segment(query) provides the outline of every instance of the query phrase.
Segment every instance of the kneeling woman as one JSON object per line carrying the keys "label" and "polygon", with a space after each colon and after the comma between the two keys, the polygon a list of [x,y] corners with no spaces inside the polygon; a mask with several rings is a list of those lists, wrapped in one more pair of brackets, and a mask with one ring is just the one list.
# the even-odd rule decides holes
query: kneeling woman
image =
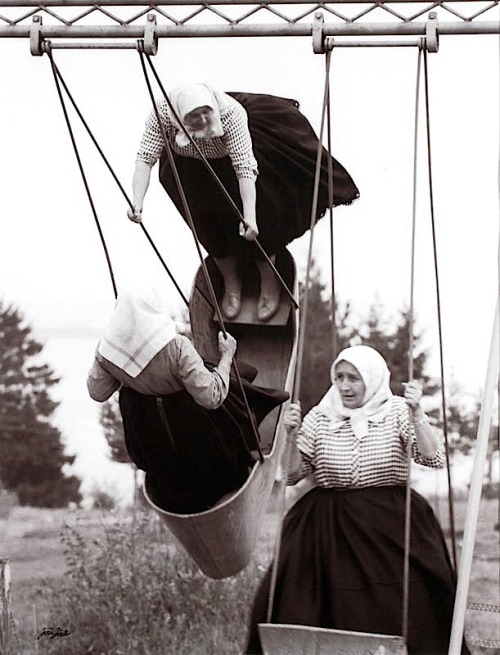
{"label": "kneeling woman", "polygon": [[[404,398],[393,395],[389,386],[390,374],[385,361],[377,351],[367,346],[353,346],[342,351],[331,367],[332,386],[317,406],[311,409],[302,422],[299,404],[291,404],[285,419],[288,432],[291,465],[287,482],[292,485],[313,472],[318,485],[302,497],[289,511],[284,523],[272,622],[401,636],[402,626],[405,505],[407,474],[407,448],[417,463],[434,468],[443,467],[444,459],[438,438],[420,406],[421,385],[414,381],[406,384]],[[427,501],[412,490],[408,652],[412,655],[445,655],[448,651],[455,592],[455,580],[442,531]],[[258,591],[254,606],[248,653],[262,653],[256,624],[266,621],[270,574],[266,575]]]}
{"label": "kneeling woman", "polygon": [[[237,345],[233,336],[219,333],[220,362],[214,366],[205,363],[188,338],[177,333],[174,321],[169,316],[164,297],[152,288],[119,294],[114,312],[101,340],[87,382],[90,397],[102,403],[119,389],[126,446],[130,459],[147,474],[148,490],[153,501],[165,510],[182,513],[203,511],[243,484],[254,461],[255,435],[241,398],[241,387],[230,377],[230,368]],[[245,381],[243,386],[257,426],[268,412],[288,398],[285,392],[263,389]]]}

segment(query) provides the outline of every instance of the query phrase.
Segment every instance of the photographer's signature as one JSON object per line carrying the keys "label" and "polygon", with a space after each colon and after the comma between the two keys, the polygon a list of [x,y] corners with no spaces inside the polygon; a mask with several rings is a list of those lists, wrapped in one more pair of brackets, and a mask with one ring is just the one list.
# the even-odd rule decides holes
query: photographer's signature
{"label": "photographer's signature", "polygon": [[69,630],[58,627],[44,627],[41,631],[36,638],[37,640],[41,639],[45,637],[52,639],[59,637],[63,637],[68,636],[71,634]]}

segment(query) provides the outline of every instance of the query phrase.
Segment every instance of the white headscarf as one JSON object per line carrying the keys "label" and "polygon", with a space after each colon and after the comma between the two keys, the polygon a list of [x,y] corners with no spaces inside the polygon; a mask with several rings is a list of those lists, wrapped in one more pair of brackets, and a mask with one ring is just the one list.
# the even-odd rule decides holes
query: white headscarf
{"label": "white headscarf", "polygon": [[[332,420],[334,428],[339,427],[346,419],[350,419],[353,432],[357,438],[361,438],[368,433],[368,421],[379,422],[388,414],[391,406],[392,392],[390,388],[390,372],[384,359],[379,352],[369,346],[358,345],[342,350],[332,364],[330,374],[332,385],[320,402],[317,407]],[[342,361],[348,362],[355,367],[362,379],[365,386],[365,392],[362,404],[359,408],[348,408],[344,406],[340,393],[335,382],[335,367]]]}
{"label": "white headscarf", "polygon": [[[169,117],[173,124],[177,128],[176,141],[179,146],[183,147],[191,143],[184,129],[193,137],[208,138],[220,137],[224,134],[221,121],[221,113],[225,111],[228,105],[223,93],[215,89],[205,82],[190,82],[181,84],[171,89],[168,95],[175,113],[182,123],[183,128],[170,108],[167,109]],[[203,130],[194,130],[185,125],[185,118],[191,111],[206,106],[210,107],[213,112],[211,119]]]}
{"label": "white headscarf", "polygon": [[158,352],[170,341],[174,338],[177,332],[174,320],[169,316],[164,296],[155,289],[151,288],[143,288],[129,291],[119,294],[112,317],[98,345],[98,352],[104,357],[134,378],[144,369]]}

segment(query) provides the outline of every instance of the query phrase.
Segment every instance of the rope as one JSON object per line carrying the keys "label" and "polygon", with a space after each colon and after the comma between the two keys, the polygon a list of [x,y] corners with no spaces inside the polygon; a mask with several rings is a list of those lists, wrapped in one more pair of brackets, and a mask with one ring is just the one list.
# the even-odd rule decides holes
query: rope
{"label": "rope", "polygon": [[[123,196],[131,209],[133,209],[133,205],[129,197],[96,139],[88,124],[82,114],[59,70],[52,57],[51,51],[49,49],[49,55],[53,69],[57,75],[57,78],[64,89],[76,113],[101,157],[116,183]],[[188,307],[188,301],[182,291],[145,227],[141,224],[140,226],[143,232],[173,284],[184,302]]]}
{"label": "rope", "polygon": [[457,551],[455,531],[454,509],[451,476],[450,448],[449,445],[444,371],[443,344],[440,280],[438,268],[438,262],[434,204],[432,169],[432,156],[430,126],[427,50],[424,48],[424,69],[426,124],[428,163],[429,194],[432,232],[433,252],[436,287],[436,298],[438,325],[440,364],[441,388],[443,424],[443,429],[447,467],[449,518],[452,544],[452,553],[454,568],[456,572],[457,566]]}
{"label": "rope", "polygon": [[[138,49],[140,61],[145,80],[162,137],[167,156],[181,200],[185,217],[192,232],[206,284],[208,288],[209,294],[216,312],[221,331],[227,337],[227,333],[222,315],[214,289],[200,245],[197,233],[192,216],[167,136],[159,112],[144,61],[145,55],[149,62],[149,56],[144,54],[143,42],[138,40]],[[260,444],[260,439],[254,417],[249,406],[240,373],[235,359],[233,357],[232,366],[239,386],[241,391],[245,406],[255,439],[259,455],[259,459],[261,463],[265,460]],[[249,445],[245,443],[248,451],[250,451]]]}
{"label": "rope", "polygon": [[107,246],[97,213],[88,182],[82,163],[69,117],[59,81],[59,73],[53,59],[51,51],[49,47],[48,53],[54,80],[68,130],[77,162],[81,175],[82,179],[91,208],[104,252],[110,276],[115,299],[117,296],[117,290],[115,278]]}
{"label": "rope", "polygon": [[[234,211],[240,223],[246,225],[245,221],[239,209],[219,178],[211,166],[208,160],[201,151],[198,145],[186,129],[176,112],[164,88],[151,60],[150,56],[146,54],[146,58],[157,83],[169,108],[177,122],[181,127],[191,144],[196,150],[199,157]],[[268,264],[284,289],[295,308],[298,308],[298,303],[273,263],[257,239],[251,241],[257,248]]]}
{"label": "rope", "polygon": [[[415,276],[415,253],[417,186],[418,134],[421,67],[422,48],[419,46],[417,64],[415,99],[414,136],[413,177],[412,218],[410,281],[410,305],[408,321],[409,331],[408,366],[408,379],[413,381],[414,369],[413,351],[414,347],[414,298]],[[407,477],[405,501],[404,546],[403,573],[402,635],[406,643],[408,638],[409,608],[409,565],[411,541],[411,483],[412,449],[410,438],[407,449]]]}
{"label": "rope", "polygon": [[[335,280],[334,243],[334,238],[333,207],[334,203],[333,186],[333,164],[331,156],[328,156],[328,199],[329,213],[330,235],[330,278],[331,289],[330,308],[332,327],[332,351],[334,359],[337,353],[338,347],[336,319],[336,303]],[[327,148],[329,155],[332,153],[332,136],[331,113],[331,105],[330,84],[327,93]]]}
{"label": "rope", "polygon": [[[325,84],[322,108],[320,131],[318,139],[318,144],[315,175],[311,214],[309,247],[306,272],[306,276],[299,327],[299,341],[295,374],[293,399],[295,403],[300,397],[300,381],[304,351],[304,344],[305,322],[307,310],[310,273],[312,258],[312,247],[318,198],[322,152],[323,148],[322,143],[325,120],[325,116],[329,95],[329,79],[331,55],[331,51],[328,51],[325,56],[326,65],[325,70]],[[286,484],[283,484],[279,503],[281,519],[274,550],[267,609],[267,622],[271,624],[276,587],[282,532],[281,525],[284,513],[285,503],[285,490]],[[284,466],[285,474],[290,468],[288,460]]]}

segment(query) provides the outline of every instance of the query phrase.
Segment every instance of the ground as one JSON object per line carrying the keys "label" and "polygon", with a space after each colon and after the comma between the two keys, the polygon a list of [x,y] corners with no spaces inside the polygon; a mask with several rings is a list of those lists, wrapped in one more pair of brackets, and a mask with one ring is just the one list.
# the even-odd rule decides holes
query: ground
{"label": "ground", "polygon": [[[64,549],[60,537],[64,524],[78,525],[88,540],[101,532],[104,523],[116,521],[119,513],[76,510],[52,510],[18,507],[11,510],[9,515],[0,519],[0,558],[9,560],[11,572],[11,591],[12,611],[20,632],[36,636],[44,624],[44,608],[40,585],[48,578],[56,579],[65,575],[65,562]],[[478,608],[467,610],[466,634],[476,643],[470,648],[473,654],[500,655],[500,649],[485,649],[489,640],[500,641],[500,613],[492,611],[479,611],[479,606],[499,606],[499,563],[498,500],[483,500],[479,517],[469,595],[469,602],[476,603]],[[272,557],[274,535],[278,513],[275,505],[268,513],[255,556],[266,565]],[[459,554],[466,510],[466,500],[455,502],[455,517],[458,552]],[[441,499],[434,507],[448,536],[447,502]]]}

